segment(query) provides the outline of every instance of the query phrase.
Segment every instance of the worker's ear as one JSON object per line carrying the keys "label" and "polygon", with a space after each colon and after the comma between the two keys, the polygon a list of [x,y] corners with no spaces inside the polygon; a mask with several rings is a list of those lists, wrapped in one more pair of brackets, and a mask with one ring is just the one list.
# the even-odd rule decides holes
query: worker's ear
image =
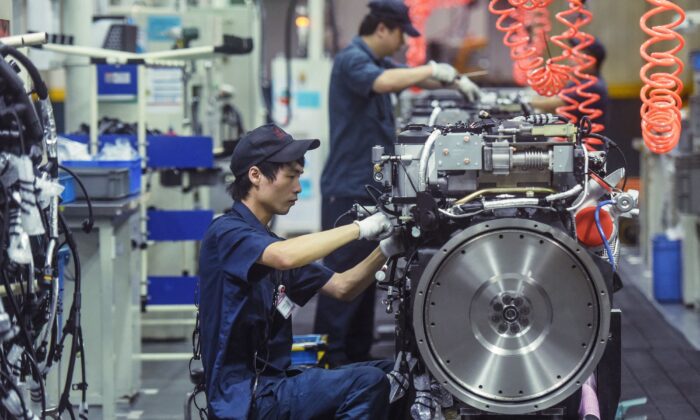
{"label": "worker's ear", "polygon": [[248,171],[248,176],[250,181],[253,186],[258,187],[260,186],[261,179],[263,175],[262,174],[260,170],[257,166],[252,166]]}
{"label": "worker's ear", "polygon": [[379,22],[375,31],[376,34],[381,36],[385,36],[389,29],[383,22]]}

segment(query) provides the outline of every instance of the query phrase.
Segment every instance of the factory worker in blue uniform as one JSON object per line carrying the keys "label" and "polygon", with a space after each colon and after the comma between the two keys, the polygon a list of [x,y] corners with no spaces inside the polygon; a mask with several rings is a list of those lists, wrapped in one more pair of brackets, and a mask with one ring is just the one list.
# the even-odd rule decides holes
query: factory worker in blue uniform
{"label": "factory worker in blue uniform", "polygon": [[277,126],[269,124],[251,131],[241,138],[232,155],[231,168],[236,180],[228,187],[234,201],[232,209],[211,223],[201,244],[199,264],[200,288],[201,349],[210,418],[231,419],[309,419],[313,418],[380,419],[387,417],[389,405],[389,383],[385,374],[394,365],[390,360],[351,365],[331,370],[313,368],[299,373],[289,369],[292,340],[291,313],[295,305],[304,305],[317,292],[342,300],[351,300],[374,282],[374,274],[390,256],[400,252],[399,242],[392,236],[387,237],[366,258],[347,270],[335,272],[315,262],[342,246],[359,239],[374,240],[391,235],[391,222],[384,214],[378,213],[360,221],[337,228],[285,240],[268,231],[268,224],[274,215],[286,215],[301,191],[299,178],[303,171],[304,153],[319,146],[319,140],[296,140]]}
{"label": "factory worker in blue uniform", "polygon": [[[397,133],[391,98],[392,94],[413,86],[429,89],[446,88],[458,89],[472,102],[480,95],[479,88],[466,76],[458,77],[456,69],[448,64],[435,62],[411,68],[400,65],[389,58],[402,48],[405,36],[416,37],[419,33],[411,23],[407,6],[400,0],[374,0],[369,3],[369,12],[360,24],[359,33],[348,46],[335,56],[329,88],[330,149],[321,180],[322,204],[322,228],[327,229],[350,222],[339,217],[355,203],[373,205],[365,190],[365,185],[378,185],[372,180],[371,159],[371,148],[376,145],[383,146],[388,154],[392,153]],[[315,332],[329,335],[328,358],[335,365],[371,359],[370,350],[373,340],[375,297],[375,289],[372,285],[357,299],[351,302],[339,302],[331,297],[320,296],[315,321]],[[371,241],[355,241],[343,247],[323,260],[327,267],[342,272],[365,258],[377,245]]]}

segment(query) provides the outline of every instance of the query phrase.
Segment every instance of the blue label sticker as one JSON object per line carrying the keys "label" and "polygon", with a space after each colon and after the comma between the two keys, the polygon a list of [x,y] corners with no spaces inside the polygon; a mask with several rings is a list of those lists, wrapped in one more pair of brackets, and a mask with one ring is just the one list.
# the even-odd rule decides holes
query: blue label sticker
{"label": "blue label sticker", "polygon": [[147,26],[147,37],[149,41],[175,41],[167,35],[168,31],[173,28],[180,27],[181,25],[181,18],[178,16],[149,16]]}
{"label": "blue label sticker", "polygon": [[312,180],[308,179],[300,179],[300,182],[302,190],[300,194],[298,195],[298,199],[304,200],[313,198],[312,184]]}
{"label": "blue label sticker", "polygon": [[300,91],[296,93],[296,102],[298,108],[320,108],[321,102],[320,92],[316,91]]}

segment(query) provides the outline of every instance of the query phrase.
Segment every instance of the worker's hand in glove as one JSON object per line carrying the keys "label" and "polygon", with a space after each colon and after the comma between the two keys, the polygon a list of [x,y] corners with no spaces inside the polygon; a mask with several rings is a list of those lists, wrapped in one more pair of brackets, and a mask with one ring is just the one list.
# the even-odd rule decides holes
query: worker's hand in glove
{"label": "worker's hand in glove", "polygon": [[401,253],[405,250],[399,234],[395,233],[389,237],[381,240],[379,245],[382,253],[385,257],[389,258]]}
{"label": "worker's hand in glove", "polygon": [[434,61],[430,61],[429,64],[432,70],[432,78],[440,82],[449,84],[454,82],[457,76],[457,72],[455,68],[449,64],[443,63],[437,63]]}
{"label": "worker's hand in glove", "polygon": [[353,222],[359,226],[359,239],[374,240],[378,240],[390,234],[392,229],[392,224],[389,218],[383,212],[378,212],[360,221],[355,221]]}
{"label": "worker's hand in glove", "polygon": [[478,100],[481,94],[481,92],[478,86],[466,76],[461,76],[456,82],[458,90],[465,95],[470,102],[474,102]]}

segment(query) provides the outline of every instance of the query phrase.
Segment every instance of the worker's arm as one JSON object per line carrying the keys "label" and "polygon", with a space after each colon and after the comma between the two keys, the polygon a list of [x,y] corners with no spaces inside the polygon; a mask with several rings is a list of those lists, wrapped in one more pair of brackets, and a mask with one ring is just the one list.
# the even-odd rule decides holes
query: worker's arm
{"label": "worker's arm", "polygon": [[360,230],[358,225],[353,223],[336,228],[316,233],[309,234],[285,240],[275,242],[266,247],[258,262],[264,265],[281,270],[286,270],[303,266],[322,258],[344,245],[354,240],[358,239]]}
{"label": "worker's arm", "polygon": [[371,284],[374,282],[374,274],[380,269],[387,259],[378,246],[371,254],[358,264],[346,271],[334,274],[325,285],[321,288],[321,292],[334,298],[345,301],[349,301],[355,298]]}
{"label": "worker's arm", "polygon": [[[392,92],[398,92],[407,88],[418,85],[423,82],[428,80],[432,75],[432,68],[429,64],[411,68],[400,68],[388,69],[382,72],[374,81],[372,87],[373,91],[380,94]],[[439,82],[434,83],[439,84]]]}
{"label": "worker's arm", "polygon": [[565,102],[557,96],[548,97],[538,96],[534,96],[530,101],[530,105],[534,108],[544,113],[554,113],[557,108],[565,105]]}
{"label": "worker's arm", "polygon": [[267,246],[257,262],[264,265],[280,270],[287,270],[300,267],[322,258],[344,245],[356,239],[378,240],[384,234],[390,232],[392,225],[390,219],[380,211],[368,217],[351,224],[320,232],[309,234],[286,240],[274,242]]}

